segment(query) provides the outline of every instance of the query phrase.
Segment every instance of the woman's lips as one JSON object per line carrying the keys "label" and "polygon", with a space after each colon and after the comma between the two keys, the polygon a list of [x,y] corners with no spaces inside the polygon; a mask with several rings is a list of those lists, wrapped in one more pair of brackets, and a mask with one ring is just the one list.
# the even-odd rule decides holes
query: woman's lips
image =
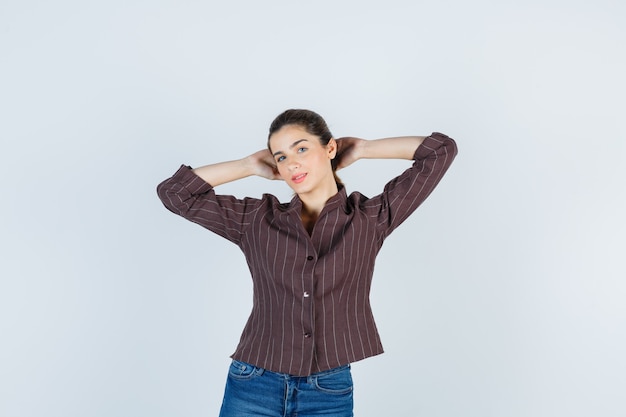
{"label": "woman's lips", "polygon": [[299,174],[292,177],[292,182],[296,183],[297,184],[301,183],[305,178],[308,175],[305,173],[301,173],[303,174]]}

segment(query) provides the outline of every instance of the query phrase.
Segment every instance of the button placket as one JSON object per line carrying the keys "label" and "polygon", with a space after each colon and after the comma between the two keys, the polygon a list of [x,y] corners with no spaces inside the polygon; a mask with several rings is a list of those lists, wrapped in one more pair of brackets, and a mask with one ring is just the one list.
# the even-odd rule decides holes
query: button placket
{"label": "button placket", "polygon": [[[308,340],[311,340],[313,335],[312,329],[313,313],[313,305],[312,307],[313,300],[311,296],[312,291],[311,288],[304,288],[302,294],[303,298],[303,302],[308,306],[310,317],[310,321],[306,324],[303,330],[303,337]],[[313,285],[313,276],[315,268],[314,267],[314,262],[309,266],[311,275],[311,281],[307,284],[305,286]],[[315,261],[316,256],[312,255],[307,255],[306,258],[307,262]]]}

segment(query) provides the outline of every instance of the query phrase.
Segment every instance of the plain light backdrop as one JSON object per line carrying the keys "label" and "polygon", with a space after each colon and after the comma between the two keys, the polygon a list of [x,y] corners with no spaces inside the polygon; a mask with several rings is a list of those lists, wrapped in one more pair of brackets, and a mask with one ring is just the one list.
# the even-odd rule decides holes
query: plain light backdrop
{"label": "plain light backdrop", "polygon": [[[335,136],[385,137],[441,131],[456,139],[461,153],[438,188],[416,213],[390,237],[378,259],[371,299],[386,354],[354,364],[356,416],[493,417],[626,416],[626,277],[625,252],[626,128],[626,5],[620,1],[326,1],[194,1],[190,0],[0,1],[0,183],[0,417],[122,417],[217,416],[228,364],[251,306],[251,285],[243,256],[234,245],[164,210],[154,187],[184,163],[194,166],[242,157],[264,147],[269,122],[282,110],[294,107],[312,108],[326,118]],[[362,161],[339,173],[349,189],[373,195],[408,165],[405,161]],[[272,192],[287,200],[292,194],[284,183],[250,178],[217,189],[243,197]]]}

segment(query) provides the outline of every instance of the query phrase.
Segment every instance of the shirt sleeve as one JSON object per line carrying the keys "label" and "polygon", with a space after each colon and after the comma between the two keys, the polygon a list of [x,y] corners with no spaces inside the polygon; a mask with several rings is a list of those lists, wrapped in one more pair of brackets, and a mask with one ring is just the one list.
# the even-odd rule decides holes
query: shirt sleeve
{"label": "shirt sleeve", "polygon": [[250,222],[250,215],[258,210],[263,204],[263,200],[251,198],[239,199],[229,195],[219,195],[214,192],[213,186],[206,182],[192,171],[190,167],[182,165],[174,175],[157,186],[157,195],[168,210],[208,229],[238,245],[246,228]]}
{"label": "shirt sleeve", "polygon": [[413,213],[426,199],[436,187],[453,161],[457,153],[457,147],[455,141],[442,133],[435,132],[424,139],[420,146],[416,149],[412,166],[399,176],[393,179],[386,184],[382,193],[367,201],[364,208],[377,220],[377,228],[383,236],[387,236]]}

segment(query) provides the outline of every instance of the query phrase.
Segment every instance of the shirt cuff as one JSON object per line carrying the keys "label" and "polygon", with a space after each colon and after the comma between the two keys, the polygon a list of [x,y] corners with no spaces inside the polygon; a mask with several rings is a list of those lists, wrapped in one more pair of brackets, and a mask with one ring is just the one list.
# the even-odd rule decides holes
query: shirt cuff
{"label": "shirt cuff", "polygon": [[437,132],[433,132],[430,136],[426,137],[420,146],[416,150],[414,156],[414,160],[422,160],[427,158],[431,154],[443,145],[445,141],[450,139],[447,135]]}
{"label": "shirt cuff", "polygon": [[186,189],[192,194],[203,194],[213,189],[213,186],[205,181],[200,177],[193,172],[191,167],[186,165],[181,165],[177,172],[173,175],[172,179],[181,185]]}

